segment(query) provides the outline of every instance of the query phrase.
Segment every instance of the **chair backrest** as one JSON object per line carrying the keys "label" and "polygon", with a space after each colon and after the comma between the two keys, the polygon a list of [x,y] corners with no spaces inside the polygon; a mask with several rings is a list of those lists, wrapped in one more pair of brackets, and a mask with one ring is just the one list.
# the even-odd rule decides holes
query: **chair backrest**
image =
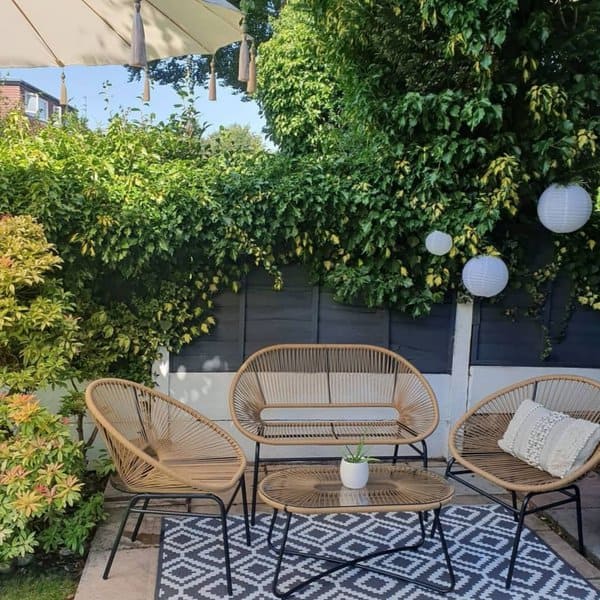
{"label": "chair backrest", "polygon": [[[133,382],[119,379],[101,379],[91,383],[86,390],[86,403],[90,413],[103,436],[120,478],[128,487],[137,488],[143,479],[159,487],[171,484],[189,483],[179,469],[177,474],[171,472],[169,465],[193,458],[194,462],[227,459],[235,459],[246,462],[238,443],[216,424],[187,406],[164,394]],[[154,470],[150,478],[150,470]]]}
{"label": "chair backrest", "polygon": [[287,344],[266,347],[256,352],[245,361],[236,374],[230,390],[230,407],[234,421],[241,430],[253,430],[264,409],[275,408],[313,408],[317,419],[319,409],[392,407],[409,422],[418,422],[431,431],[437,426],[439,416],[435,394],[419,370],[404,358],[385,348],[368,345],[324,344]]}
{"label": "chair backrest", "polygon": [[484,413],[505,414],[510,418],[516,411],[523,400],[528,399],[534,400],[550,410],[566,413],[574,418],[582,418],[600,424],[600,381],[580,376],[561,374],[550,374],[526,379],[496,391],[486,397],[471,409],[470,413]]}
{"label": "chair backrest", "polygon": [[[460,418],[450,431],[449,442],[450,450],[455,456],[464,453],[477,453],[498,452],[498,442],[503,436],[515,412],[524,400],[531,399],[554,411],[565,413],[574,418],[584,419],[600,424],[600,382],[589,378],[574,375],[558,374],[550,374],[529,378],[500,389],[485,397]],[[584,470],[590,468],[600,460],[600,445],[591,459],[586,464]]]}

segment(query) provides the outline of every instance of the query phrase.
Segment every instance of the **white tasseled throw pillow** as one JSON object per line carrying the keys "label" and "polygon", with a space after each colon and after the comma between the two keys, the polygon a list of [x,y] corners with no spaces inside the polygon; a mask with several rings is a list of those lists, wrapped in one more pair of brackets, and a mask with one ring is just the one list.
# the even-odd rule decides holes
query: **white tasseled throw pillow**
{"label": "white tasseled throw pillow", "polygon": [[556,477],[563,478],[586,462],[600,442],[600,425],[581,419],[575,419],[565,414],[548,410],[539,403],[526,399],[522,403],[513,416],[502,438],[498,442],[499,448],[537,468],[545,471]]}

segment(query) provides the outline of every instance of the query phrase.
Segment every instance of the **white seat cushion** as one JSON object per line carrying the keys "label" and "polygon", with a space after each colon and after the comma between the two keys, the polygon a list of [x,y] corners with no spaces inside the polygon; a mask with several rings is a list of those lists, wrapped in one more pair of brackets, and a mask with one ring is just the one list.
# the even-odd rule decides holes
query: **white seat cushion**
{"label": "white seat cushion", "polygon": [[526,399],[521,404],[513,416],[502,438],[497,442],[501,449],[537,468],[545,471],[556,477],[563,478],[586,462],[600,442],[600,425],[583,419],[575,419],[561,412],[550,411],[539,403]]}

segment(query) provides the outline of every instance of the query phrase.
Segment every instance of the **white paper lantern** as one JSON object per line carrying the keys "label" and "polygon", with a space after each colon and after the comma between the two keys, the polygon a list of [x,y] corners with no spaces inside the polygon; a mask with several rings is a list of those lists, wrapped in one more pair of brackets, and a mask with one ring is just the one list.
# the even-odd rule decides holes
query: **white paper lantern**
{"label": "white paper lantern", "polygon": [[425,240],[425,246],[430,253],[440,256],[448,253],[452,247],[453,243],[452,237],[449,234],[436,230],[429,233]]}
{"label": "white paper lantern", "polygon": [[508,282],[509,276],[508,270],[503,260],[494,256],[476,256],[468,261],[463,268],[462,275],[463,284],[470,293],[475,296],[490,297],[497,295],[505,288]]}
{"label": "white paper lantern", "polygon": [[590,218],[592,211],[592,199],[585,189],[578,185],[561,186],[553,184],[544,191],[538,202],[537,210],[539,219],[546,228],[556,233],[570,233],[582,227]]}

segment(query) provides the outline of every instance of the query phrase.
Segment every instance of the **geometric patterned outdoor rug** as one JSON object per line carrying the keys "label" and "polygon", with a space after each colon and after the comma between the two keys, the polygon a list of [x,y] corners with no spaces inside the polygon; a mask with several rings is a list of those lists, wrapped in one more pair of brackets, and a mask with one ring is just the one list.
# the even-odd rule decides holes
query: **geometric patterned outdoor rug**
{"label": "geometric patterned outdoor rug", "polygon": [[[511,590],[505,590],[504,585],[516,523],[510,515],[497,505],[449,506],[442,510],[442,522],[456,578],[456,587],[452,593],[442,595],[374,573],[354,568],[344,569],[297,592],[291,599],[305,600],[421,600],[445,598],[449,600],[599,600],[600,594],[558,557],[544,542],[528,529],[523,530]],[[163,518],[155,600],[221,600],[227,598],[220,521],[212,518]],[[419,538],[418,518],[412,513],[322,515],[307,517],[293,515],[288,542],[288,549],[332,554],[343,558],[350,558],[392,545],[409,544]],[[242,517],[233,516],[228,519],[234,598],[242,600],[270,600],[275,598],[270,589],[277,557],[265,543],[271,514],[259,514],[252,532],[252,548],[246,547]],[[418,550],[374,559],[367,564],[446,584],[446,571],[438,536],[433,541],[429,537]],[[279,587],[284,590],[324,567],[324,562],[285,555]],[[279,536],[274,534],[274,543],[279,543]]]}

